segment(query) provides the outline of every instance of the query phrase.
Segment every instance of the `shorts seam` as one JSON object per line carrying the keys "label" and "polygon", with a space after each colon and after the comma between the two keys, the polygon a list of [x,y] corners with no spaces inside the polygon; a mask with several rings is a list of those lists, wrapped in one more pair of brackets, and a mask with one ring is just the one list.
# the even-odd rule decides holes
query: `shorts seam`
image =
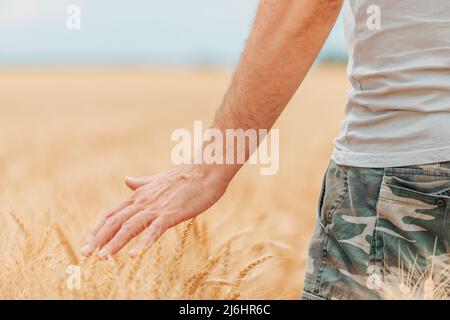
{"label": "shorts seam", "polygon": [[[396,200],[388,198],[382,196],[378,198],[380,199],[378,200],[383,200],[395,203],[407,205],[412,205],[418,208],[425,209],[429,209],[431,205],[422,205],[406,201]],[[435,197],[440,197],[436,195],[434,195],[429,195]]]}
{"label": "shorts seam", "polygon": [[320,292],[320,291],[322,284],[322,276],[325,265],[327,261],[327,248],[329,236],[323,229],[323,241],[321,249],[320,263],[318,267],[316,275],[316,279],[314,288],[314,292],[317,296]]}
{"label": "shorts seam", "polygon": [[334,213],[339,207],[343,202],[348,191],[348,168],[344,167],[344,184],[338,196],[335,200],[330,207],[328,211],[326,225],[330,224]]}
{"label": "shorts seam", "polygon": [[[382,185],[402,190],[405,192],[412,193],[416,195],[418,195],[422,197],[433,198],[442,198],[449,197],[444,195],[439,195],[435,193],[426,193],[401,186],[389,183],[383,182]],[[401,200],[391,199],[382,195],[379,197],[382,198],[386,200],[397,201],[401,202]],[[448,191],[450,188],[447,188],[442,191]],[[404,202],[408,203],[407,201]]]}
{"label": "shorts seam", "polygon": [[380,208],[379,208],[381,200],[383,200],[382,191],[387,169],[385,168],[383,171],[383,176],[379,187],[376,206],[375,211],[376,209],[376,218],[372,242],[372,255],[369,255],[369,266],[371,262],[375,266],[379,264],[378,266],[380,269],[382,276],[384,275],[384,255],[383,248],[384,244],[382,240],[379,240],[379,233],[378,229],[380,221],[380,216],[379,212]]}
{"label": "shorts seam", "polygon": [[301,293],[302,300],[330,300],[326,298],[321,296],[322,295],[312,293],[306,290],[303,290],[302,295]]}
{"label": "shorts seam", "polygon": [[408,176],[416,176],[414,175],[426,176],[443,177],[450,178],[450,173],[442,172],[434,172],[428,171],[421,169],[403,169],[397,168],[391,169],[393,168],[389,168],[385,170],[385,175],[390,177],[391,176],[395,176],[399,174],[405,175]]}

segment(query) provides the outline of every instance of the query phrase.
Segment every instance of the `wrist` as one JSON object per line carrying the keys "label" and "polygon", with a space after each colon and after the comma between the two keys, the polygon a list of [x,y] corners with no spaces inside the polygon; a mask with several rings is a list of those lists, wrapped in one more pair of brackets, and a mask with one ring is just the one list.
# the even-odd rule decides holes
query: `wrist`
{"label": "wrist", "polygon": [[242,165],[211,164],[194,164],[189,166],[189,170],[195,173],[196,178],[200,179],[206,182],[206,184],[217,186],[220,186],[226,189],[233,178],[238,171]]}

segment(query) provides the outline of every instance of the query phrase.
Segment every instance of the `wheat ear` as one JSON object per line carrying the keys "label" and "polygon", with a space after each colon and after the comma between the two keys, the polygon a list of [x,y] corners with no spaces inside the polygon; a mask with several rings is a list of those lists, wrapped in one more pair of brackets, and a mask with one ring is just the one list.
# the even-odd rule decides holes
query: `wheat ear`
{"label": "wheat ear", "polygon": [[67,255],[70,260],[71,264],[76,265],[78,265],[79,261],[79,260],[70,242],[65,234],[58,224],[54,224],[54,228],[59,240]]}
{"label": "wheat ear", "polygon": [[10,215],[19,229],[23,235],[27,244],[27,246],[30,246],[31,244],[31,239],[30,235],[27,230],[24,224],[20,218],[14,213],[16,212],[10,212]]}
{"label": "wheat ear", "polygon": [[209,275],[218,263],[220,260],[221,256],[217,256],[209,261],[206,267],[206,270],[198,273],[186,281],[185,286],[189,295],[190,296],[195,295],[194,294],[198,289],[204,285],[205,281]]}
{"label": "wheat ear", "polygon": [[183,232],[179,245],[175,254],[171,265],[171,269],[169,272],[169,277],[168,281],[169,283],[169,287],[173,285],[177,276],[177,273],[180,267],[184,252],[186,242],[191,229],[195,220],[196,219],[191,219],[187,224]]}
{"label": "wheat ear", "polygon": [[[273,258],[273,256],[271,255],[267,255],[257,259],[250,263],[244,268],[240,271],[236,280],[236,288],[240,288],[241,285],[243,280],[248,276],[248,274],[258,266],[268,260]],[[231,300],[235,300],[239,298],[240,297],[240,293],[236,291],[230,294],[227,299]]]}
{"label": "wheat ear", "polygon": [[153,262],[153,269],[154,274],[152,286],[152,290],[153,298],[155,299],[159,299],[160,297],[160,287],[162,283],[161,270],[160,266],[161,262],[162,255],[161,254],[161,240],[159,240],[155,245],[154,257]]}
{"label": "wheat ear", "polygon": [[268,260],[273,258],[273,256],[271,255],[267,255],[257,259],[249,264],[243,269],[240,272],[238,277],[238,281],[242,281],[251,271],[261,264]]}

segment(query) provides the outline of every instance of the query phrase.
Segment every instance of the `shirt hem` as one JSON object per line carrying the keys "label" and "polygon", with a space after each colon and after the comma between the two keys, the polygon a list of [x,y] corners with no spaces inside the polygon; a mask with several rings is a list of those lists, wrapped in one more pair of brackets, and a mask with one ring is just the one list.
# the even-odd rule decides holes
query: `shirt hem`
{"label": "shirt hem", "polygon": [[450,146],[448,147],[422,150],[418,151],[394,153],[390,152],[380,153],[362,153],[341,151],[335,148],[332,155],[332,159],[339,165],[358,167],[375,168],[398,167],[416,165],[422,165],[443,162],[450,161]]}

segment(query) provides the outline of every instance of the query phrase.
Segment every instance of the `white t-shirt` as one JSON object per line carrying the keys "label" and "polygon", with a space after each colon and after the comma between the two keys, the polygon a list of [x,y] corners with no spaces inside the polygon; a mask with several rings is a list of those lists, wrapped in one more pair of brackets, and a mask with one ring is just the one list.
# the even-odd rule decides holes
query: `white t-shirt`
{"label": "white t-shirt", "polygon": [[450,0],[346,0],[346,33],[349,50],[348,75],[353,87],[349,95],[345,118],[341,126],[341,133],[334,141],[335,147],[333,158],[337,164],[360,167],[394,167],[450,161]]}

